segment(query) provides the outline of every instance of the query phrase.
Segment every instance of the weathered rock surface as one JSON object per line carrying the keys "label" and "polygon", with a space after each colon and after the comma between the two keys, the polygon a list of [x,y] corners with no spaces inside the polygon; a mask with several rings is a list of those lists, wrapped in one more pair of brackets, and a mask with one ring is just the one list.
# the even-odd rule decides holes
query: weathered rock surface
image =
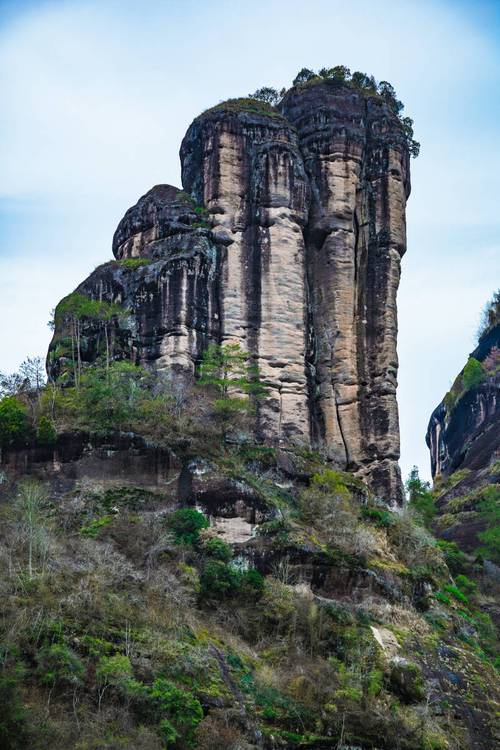
{"label": "weathered rock surface", "polygon": [[486,367],[482,382],[461,392],[463,370],[456,379],[451,391],[434,411],[430,418],[426,439],[430,452],[432,474],[435,480],[438,514],[436,522],[436,531],[444,540],[456,542],[465,552],[474,553],[481,544],[481,535],[491,522],[481,509],[482,501],[487,497],[492,498],[500,489],[500,373],[495,366],[500,344],[500,325],[495,325],[483,335],[471,356]]}
{"label": "weathered rock surface", "polygon": [[[457,470],[466,469],[477,471],[500,459],[500,372],[490,372],[478,386],[469,389],[454,403],[450,404],[443,400],[433,412],[430,419],[426,437],[431,457],[431,468],[433,477],[440,475],[447,477]],[[494,349],[500,348],[500,326],[497,325],[486,333],[479,342],[478,346],[470,356],[482,363]]]}
{"label": "weathered rock surface", "polygon": [[[189,128],[181,147],[183,192],[169,185],[156,186],[126,213],[115,234],[112,247],[117,260],[98,269],[76,290],[85,296],[122,304],[130,314],[113,325],[113,355],[191,378],[198,360],[209,342],[238,342],[249,352],[270,390],[257,407],[256,437],[280,444],[290,442],[321,447],[335,466],[361,474],[377,494],[397,502],[403,498],[399,470],[399,433],[396,397],[397,356],[396,349],[397,324],[396,301],[401,257],[405,250],[405,203],[410,191],[408,146],[401,123],[379,97],[324,83],[290,90],[277,110],[247,105],[246,100],[219,105],[198,117]],[[99,333],[89,322],[82,334],[84,361],[92,362],[99,355]],[[50,374],[56,378],[62,368],[57,346],[65,331],[56,330],[49,358]],[[134,265],[133,259],[144,259],[148,265]]]}
{"label": "weathered rock surface", "polygon": [[293,90],[284,98],[283,111],[298,130],[300,146],[311,188],[310,218],[305,231],[308,286],[310,292],[311,348],[308,354],[313,373],[313,423],[317,438],[350,469],[369,476],[372,487],[383,494],[389,487],[396,496],[400,481],[397,460],[399,456],[399,433],[396,395],[398,359],[396,349],[397,327],[396,296],[400,273],[400,260],[406,248],[405,204],[410,191],[408,150],[399,122],[381,101],[352,92],[347,97],[344,91],[316,85],[299,92]]}

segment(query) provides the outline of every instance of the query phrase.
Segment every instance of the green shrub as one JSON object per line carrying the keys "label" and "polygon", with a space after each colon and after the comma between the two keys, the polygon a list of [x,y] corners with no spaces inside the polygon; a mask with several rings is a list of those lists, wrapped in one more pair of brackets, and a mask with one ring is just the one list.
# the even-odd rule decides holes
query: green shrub
{"label": "green shrub", "polygon": [[148,258],[127,258],[119,261],[120,266],[127,269],[134,270],[140,267],[149,265],[152,261]]}
{"label": "green shrub", "polygon": [[42,684],[51,685],[62,682],[75,685],[80,683],[84,674],[84,666],[78,657],[70,651],[67,645],[58,642],[43,646],[37,655],[37,673]]}
{"label": "green shrub", "polygon": [[183,508],[174,512],[168,520],[168,524],[172,530],[175,536],[175,540],[177,544],[196,545],[199,540],[199,536],[201,529],[209,527],[209,522],[205,515],[199,511],[193,508]]}
{"label": "green shrub", "polygon": [[238,595],[246,599],[254,599],[260,596],[264,589],[264,577],[254,568],[244,571],[240,571],[230,563],[215,559],[207,561],[203,567],[200,576],[200,599],[205,600],[221,599]]}
{"label": "green shrub", "polygon": [[26,407],[15,396],[6,396],[0,402],[0,447],[6,447],[11,445],[24,439],[28,436],[28,419]]}
{"label": "green shrub", "polygon": [[467,597],[459,588],[450,584],[447,584],[443,587],[446,592],[450,594],[457,600],[463,604],[469,607],[469,601]]}
{"label": "green shrub", "polygon": [[381,528],[388,528],[393,525],[393,520],[392,515],[389,511],[377,508],[363,507],[361,511],[362,517],[373,522]]}
{"label": "green shrub", "polygon": [[463,389],[466,391],[478,386],[485,378],[485,372],[480,362],[476,359],[472,357],[469,357],[462,374],[462,381]]}
{"label": "green shrub", "polygon": [[443,540],[438,540],[437,545],[438,547],[443,553],[446,564],[453,575],[457,574],[465,568],[468,564],[467,557],[459,548],[456,542],[450,542]]}
{"label": "green shrub", "polygon": [[418,518],[420,518],[424,526],[429,527],[437,511],[434,497],[431,492],[429,483],[420,479],[418,468],[414,465],[404,486],[408,495],[409,506],[415,511]]}
{"label": "green shrub", "polygon": [[211,557],[224,562],[228,562],[233,556],[232,548],[220,538],[214,537],[206,541],[204,545],[204,552]]}
{"label": "green shrub", "polygon": [[461,574],[456,576],[455,581],[456,585],[465,596],[469,596],[474,595],[477,591],[477,584],[473,581],[469,579],[466,575]]}
{"label": "green shrub", "polygon": [[191,693],[178,687],[166,679],[158,678],[153,683],[152,687],[148,689],[149,698],[157,706],[158,714],[162,717],[159,723],[159,728],[167,747],[171,747],[179,739],[179,748],[190,748],[194,746],[194,731],[203,718],[203,709],[197,698]]}
{"label": "green shrub", "polygon": [[21,750],[28,747],[27,714],[22,701],[20,690],[22,682],[23,670],[20,664],[4,664],[0,670],[0,747],[4,750]]}
{"label": "green shrub", "polygon": [[253,568],[244,572],[241,577],[240,585],[243,594],[248,594],[254,597],[263,593],[265,579],[259,571]]}
{"label": "green shrub", "polygon": [[90,524],[86,526],[83,526],[80,530],[80,535],[92,538],[96,538],[101,530],[107,526],[111,523],[113,519],[113,515],[106,515],[96,519],[92,520]]}
{"label": "green shrub", "polygon": [[482,489],[480,495],[481,499],[476,508],[481,518],[487,525],[486,529],[477,536],[483,545],[476,551],[496,563],[500,565],[500,485],[494,484]]}
{"label": "green shrub", "polygon": [[44,446],[51,447],[57,442],[57,432],[53,423],[47,416],[41,416],[39,420],[36,435],[38,444]]}
{"label": "green shrub", "polygon": [[221,599],[235,593],[239,588],[241,581],[241,574],[233,566],[219,560],[209,560],[203,567],[200,577],[200,595],[202,599]]}

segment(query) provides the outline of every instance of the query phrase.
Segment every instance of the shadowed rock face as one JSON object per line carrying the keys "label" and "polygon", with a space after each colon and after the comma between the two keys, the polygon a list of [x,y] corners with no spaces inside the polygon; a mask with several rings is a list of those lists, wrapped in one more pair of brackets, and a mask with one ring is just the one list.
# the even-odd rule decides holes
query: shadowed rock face
{"label": "shadowed rock face", "polygon": [[[268,396],[258,407],[255,431],[259,438],[279,443],[291,441],[324,448],[335,466],[362,474],[377,494],[400,502],[402,494],[398,465],[399,435],[396,395],[397,353],[396,297],[401,257],[405,250],[405,205],[409,190],[408,150],[401,123],[379,98],[322,84],[289,91],[281,105],[281,113],[231,102],[204,113],[191,124],[181,146],[183,192],[169,185],[156,186],[125,214],[114,235],[113,251],[118,261],[97,269],[78,289],[83,295],[123,304],[131,314],[114,326],[115,355],[192,376],[196,362],[209,341],[238,342],[249,352],[269,386]],[[96,332],[90,326],[84,333],[84,359],[91,361],[97,355]],[[147,258],[150,264],[132,269],[126,259]],[[58,357],[52,358],[51,374],[58,374]]]}
{"label": "shadowed rock face", "polygon": [[[429,422],[426,439],[430,451],[432,476],[442,475],[446,477],[458,470],[463,469],[478,471],[500,459],[500,373],[492,371],[479,385],[470,389],[460,397],[453,406],[447,405],[446,400],[442,401],[432,414]],[[480,338],[478,346],[470,356],[483,363],[492,351],[500,349],[500,326],[496,325]]]}

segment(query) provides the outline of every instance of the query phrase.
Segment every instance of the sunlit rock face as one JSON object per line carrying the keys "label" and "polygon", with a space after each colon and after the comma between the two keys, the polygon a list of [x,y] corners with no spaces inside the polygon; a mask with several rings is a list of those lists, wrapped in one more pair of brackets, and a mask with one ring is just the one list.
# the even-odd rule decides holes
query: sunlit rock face
{"label": "sunlit rock face", "polygon": [[296,135],[284,117],[216,109],[195,120],[188,130],[181,147],[183,185],[210,213],[213,234],[224,244],[220,288],[220,305],[222,320],[222,341],[238,342],[255,358],[262,376],[270,386],[268,397],[258,411],[258,427],[265,438],[309,440],[309,418],[306,361],[307,315],[304,231],[307,218],[308,186]]}
{"label": "sunlit rock face", "polygon": [[398,119],[380,100],[351,91],[333,90],[327,86],[312,86],[299,91],[291,89],[282,103],[284,113],[297,130],[311,195],[309,220],[304,232],[310,307],[311,350],[308,355],[314,375],[311,408],[315,439],[326,446],[332,457],[349,469],[368,477],[373,488],[382,495],[390,488],[391,497],[400,497],[399,452],[399,428],[396,395],[398,362],[396,349],[397,337],[396,297],[400,275],[400,262],[406,248],[405,206],[410,190],[408,149]]}
{"label": "sunlit rock face", "polygon": [[[397,326],[396,295],[405,243],[405,203],[410,190],[407,143],[399,121],[378,97],[321,84],[288,91],[278,111],[238,100],[219,105],[196,118],[186,133],[180,150],[183,190],[167,185],[156,186],[125,213],[112,242],[116,260],[97,269],[77,290],[88,297],[121,303],[130,313],[113,327],[113,355],[191,378],[208,342],[238,342],[249,353],[269,387],[266,398],[257,403],[255,437],[276,444],[292,442],[324,449],[334,466],[361,474],[378,495],[400,503],[402,492],[398,466],[399,434],[396,394],[397,359],[396,348]],[[84,358],[91,363],[100,349],[91,325],[83,332]],[[55,353],[50,359],[51,374],[57,376],[61,365]]]}

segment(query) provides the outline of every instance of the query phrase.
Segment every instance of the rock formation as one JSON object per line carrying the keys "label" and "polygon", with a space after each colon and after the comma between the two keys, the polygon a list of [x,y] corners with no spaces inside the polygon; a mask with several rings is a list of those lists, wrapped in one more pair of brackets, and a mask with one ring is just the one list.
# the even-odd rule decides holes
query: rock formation
{"label": "rock formation", "polygon": [[[500,363],[500,324],[489,329],[480,339],[478,346],[470,356],[472,360],[486,364],[483,378],[474,386],[465,389],[462,381],[464,370],[458,376],[451,390],[431,415],[426,436],[426,441],[430,451],[432,477],[441,476],[445,478],[459,470],[479,471],[500,460],[500,399],[499,395],[500,383],[500,373],[497,368]],[[488,368],[488,358],[492,360],[491,368]]]}
{"label": "rock formation", "polygon": [[[477,348],[471,353],[468,363],[457,377],[451,389],[431,415],[426,437],[427,444],[430,450],[432,476],[435,481],[436,504],[438,513],[435,524],[436,531],[444,540],[456,542],[465,551],[476,554],[479,547],[482,553],[499,562],[492,548],[486,549],[482,546],[483,533],[495,526],[495,520],[485,507],[485,500],[493,507],[500,497],[500,325],[497,323],[486,330],[479,340]],[[474,367],[477,373],[475,380],[467,376],[467,371]],[[500,613],[497,608],[491,615],[500,624]],[[498,568],[494,569],[493,577],[498,579]]]}
{"label": "rock formation", "polygon": [[[181,146],[183,191],[163,184],[154,188],[126,213],[115,234],[112,249],[117,260],[98,268],[76,291],[88,297],[121,304],[130,314],[114,322],[112,337],[113,357],[126,358],[190,379],[208,342],[239,342],[257,365],[270,391],[257,407],[256,437],[279,444],[290,442],[323,448],[334,465],[364,476],[376,494],[397,502],[403,498],[399,470],[399,434],[396,395],[397,358],[396,349],[397,325],[396,300],[401,258],[405,250],[405,203],[410,191],[408,142],[401,122],[380,96],[329,82],[290,88],[277,110],[255,100],[231,100],[203,113],[191,124]],[[99,355],[99,333],[89,320],[82,329],[82,359],[90,363]],[[49,357],[49,373],[56,378],[65,367],[60,345],[66,331],[57,326]]]}

